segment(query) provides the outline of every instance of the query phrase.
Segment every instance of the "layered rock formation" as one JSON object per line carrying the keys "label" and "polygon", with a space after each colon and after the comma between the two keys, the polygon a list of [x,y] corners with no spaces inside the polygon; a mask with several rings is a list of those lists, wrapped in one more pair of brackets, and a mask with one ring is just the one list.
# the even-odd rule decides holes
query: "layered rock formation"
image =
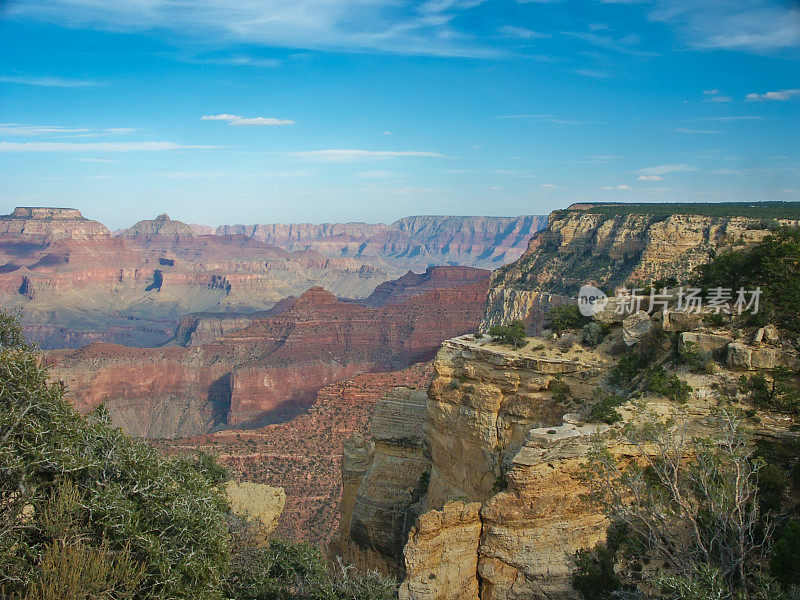
{"label": "layered rock formation", "polygon": [[[158,446],[166,452],[194,453],[197,449],[214,453],[236,480],[252,481],[284,488],[286,495],[286,504],[278,525],[276,534],[289,539],[313,543],[326,548],[338,528],[342,493],[341,463],[343,442],[354,432],[366,434],[373,405],[382,397],[411,393],[424,395],[432,372],[429,363],[420,363],[401,371],[358,375],[352,379],[329,385],[319,390],[313,405],[308,412],[285,423],[271,425],[253,430],[226,430],[189,439],[157,442]],[[349,496],[345,495],[344,502],[350,502]]]}
{"label": "layered rock formation", "polygon": [[[549,217],[548,226],[532,237],[525,252],[519,260],[494,272],[483,330],[521,318],[533,329],[541,328],[549,308],[576,296],[581,285],[591,283],[609,291],[626,283],[637,282],[643,283],[670,276],[686,277],[697,266],[705,262],[716,252],[756,243],[769,234],[762,219],[742,217],[711,217],[689,214],[658,215],[638,214],[606,215],[586,211],[587,206],[577,205],[567,210],[553,212]],[[782,223],[798,225],[796,221],[782,221]]]}
{"label": "layered rock formation", "polygon": [[[215,231],[172,220],[165,214],[111,234],[103,224],[86,219],[75,209],[24,207],[0,218],[0,309],[20,309],[26,334],[45,348],[77,348],[98,340],[134,346],[158,346],[169,341],[180,319],[188,313],[213,313],[221,315],[219,323],[207,322],[211,336],[241,326],[245,316],[266,311],[284,297],[297,296],[312,286],[321,286],[340,297],[360,299],[369,295],[378,284],[399,276],[412,267],[420,272],[432,265],[499,265],[518,258],[530,233],[540,225],[540,218],[414,217],[389,225],[343,224],[320,225],[224,226]],[[201,325],[198,339],[208,340]]]}
{"label": "layered rock formation", "polygon": [[565,590],[568,562],[566,556],[601,539],[606,525],[602,515],[587,509],[580,498],[586,491],[579,479],[581,458],[598,426],[581,426],[565,414],[574,407],[575,397],[591,397],[614,360],[603,353],[558,349],[555,345],[541,344],[517,351],[469,336],[445,341],[434,362],[435,375],[425,399],[416,394],[393,395],[376,404],[370,436],[352,437],[346,442],[342,467],[344,485],[340,536],[332,549],[361,568],[376,568],[401,578],[400,598],[433,600],[475,598],[556,597]]}
{"label": "layered rock formation", "polygon": [[242,329],[233,329],[211,341],[188,347],[135,348],[95,343],[78,350],[56,351],[49,354],[53,377],[65,381],[69,398],[83,411],[105,401],[116,423],[132,434],[149,437],[182,437],[203,433],[223,426],[250,427],[284,421],[309,407],[319,389],[338,380],[348,379],[359,373],[396,370],[431,358],[443,339],[477,329],[488,286],[488,273],[477,271],[465,286],[434,289],[412,296],[402,303],[373,308],[337,300],[334,295],[316,286],[305,292],[286,310],[277,315],[254,319]]}
{"label": "layered rock formation", "polygon": [[432,265],[460,265],[484,268],[493,268],[519,258],[529,237],[544,225],[546,218],[538,216],[504,217],[416,216],[398,220],[391,224],[350,223],[313,225],[309,224],[225,225],[216,229],[217,234],[242,234],[291,251],[302,250],[315,250],[328,257],[350,256],[385,268],[387,264],[406,269],[420,270]]}
{"label": "layered rock formation", "polygon": [[218,313],[250,313],[268,310],[280,299],[298,294],[315,285],[323,285],[339,296],[356,297],[369,295],[377,284],[390,278],[386,272],[351,258],[327,258],[313,251],[292,253],[244,236],[196,235],[188,225],[169,219],[165,214],[152,221],[142,221],[114,238],[103,225],[83,218],[75,209],[18,209],[11,215],[0,219],[0,307],[7,310],[20,309],[26,334],[46,348],[83,346],[96,340],[136,346],[153,346],[165,343],[172,337],[179,318],[188,313],[207,311]]}

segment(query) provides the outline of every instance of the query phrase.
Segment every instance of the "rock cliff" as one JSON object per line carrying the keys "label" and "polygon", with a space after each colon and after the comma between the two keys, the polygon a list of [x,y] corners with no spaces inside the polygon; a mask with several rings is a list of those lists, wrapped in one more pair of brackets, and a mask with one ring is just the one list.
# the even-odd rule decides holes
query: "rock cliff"
{"label": "rock cliff", "polygon": [[[394,393],[375,403],[369,435],[355,434],[345,442],[342,464],[343,496],[339,536],[330,549],[364,569],[378,569],[398,578],[400,600],[575,600],[579,594],[570,586],[574,552],[604,540],[609,523],[599,507],[588,501],[583,469],[596,439],[605,439],[613,453],[627,462],[641,457],[636,448],[621,442],[620,431],[643,415],[641,405],[659,415],[686,414],[690,435],[701,435],[713,423],[708,418],[721,403],[755,416],[746,423],[757,440],[797,444],[791,417],[751,395],[740,381],[752,371],[769,380],[800,366],[797,342],[773,325],[761,328],[739,322],[734,326],[709,324],[668,307],[652,315],[640,311],[609,325],[608,333],[596,348],[575,345],[575,332],[532,338],[520,349],[498,344],[485,336],[466,335],[444,342],[434,361],[434,375],[425,398],[414,392]],[[685,387],[687,398],[670,397],[671,391],[649,385],[644,366],[623,383],[630,395],[617,401],[617,416],[606,423],[593,411],[613,389],[608,376],[630,344],[644,344],[643,352],[671,378]],[[707,362],[701,370],[686,357],[703,351]],[[685,353],[669,362],[674,347]],[[647,328],[633,328],[632,323],[647,323]],[[630,337],[634,329],[648,334]]]}
{"label": "rock cliff", "polygon": [[[712,217],[693,214],[603,214],[587,212],[586,207],[577,205],[566,210],[554,211],[549,217],[547,226],[532,237],[525,252],[518,261],[500,268],[494,273],[482,330],[520,318],[534,329],[540,328],[550,307],[576,296],[582,284],[591,283],[609,291],[629,282],[647,282],[670,276],[686,276],[698,265],[707,261],[715,252],[755,243],[769,234],[763,219],[743,217]],[[782,221],[796,226],[797,221]]]}
{"label": "rock cliff", "polygon": [[401,599],[459,599],[480,598],[550,597],[543,594],[563,592],[568,564],[566,556],[601,539],[606,523],[602,515],[588,511],[580,499],[585,490],[578,479],[581,458],[598,426],[581,426],[565,415],[574,407],[574,397],[590,397],[615,360],[601,353],[557,349],[555,345],[539,345],[516,351],[471,335],[445,341],[434,362],[434,376],[426,397],[412,392],[390,395],[376,403],[369,436],[355,435],[346,442],[342,463],[343,497],[339,538],[331,549],[362,568],[376,568],[402,579]]}
{"label": "rock cliff", "polygon": [[[198,323],[196,340],[184,339],[183,343],[194,343],[243,326],[248,315],[261,316],[283,298],[299,295],[311,287],[321,286],[342,298],[367,298],[377,286],[412,269],[423,271],[432,265],[487,265],[493,268],[520,256],[526,239],[539,226],[540,218],[416,217],[390,225],[342,224],[318,225],[225,226],[215,232],[173,220],[164,214],[113,234],[100,223],[84,218],[77,209],[22,207],[0,218],[0,309],[21,311],[25,333],[44,348],[76,348],[98,341],[134,346],[159,346],[170,341],[181,318],[190,313],[215,313],[220,319]],[[401,287],[427,285],[421,281],[407,281],[389,293],[394,303],[410,296],[399,296]],[[428,283],[429,289],[444,287],[441,281]],[[192,323],[182,323],[180,327],[184,334]],[[441,271],[431,276],[445,277]]]}

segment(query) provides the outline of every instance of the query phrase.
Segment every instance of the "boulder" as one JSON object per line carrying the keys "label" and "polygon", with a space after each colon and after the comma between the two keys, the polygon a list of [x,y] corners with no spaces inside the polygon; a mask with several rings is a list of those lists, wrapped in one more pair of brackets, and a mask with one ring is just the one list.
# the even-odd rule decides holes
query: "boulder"
{"label": "boulder", "polygon": [[685,349],[688,343],[696,346],[701,350],[709,352],[716,352],[726,349],[730,343],[734,341],[731,337],[723,335],[698,332],[682,332],[679,338],[679,349]]}
{"label": "boulder", "polygon": [[694,330],[701,325],[703,314],[698,313],[683,311],[664,310],[662,316],[662,328],[666,331],[677,331],[677,332]]}
{"label": "boulder", "polygon": [[632,346],[639,342],[642,338],[652,330],[652,323],[648,314],[644,311],[640,311],[625,318],[622,323],[623,327],[623,340],[627,346]]}
{"label": "boulder", "polygon": [[253,527],[256,545],[265,546],[278,523],[278,519],[285,505],[286,497],[283,488],[250,482],[242,482],[228,481],[226,485],[226,494],[233,513],[244,518]]}

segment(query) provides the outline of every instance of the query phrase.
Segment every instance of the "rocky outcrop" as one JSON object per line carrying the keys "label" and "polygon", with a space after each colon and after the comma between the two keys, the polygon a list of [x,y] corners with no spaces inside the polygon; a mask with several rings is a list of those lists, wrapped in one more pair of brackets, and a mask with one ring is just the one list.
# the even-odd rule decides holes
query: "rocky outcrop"
{"label": "rocky outcrop", "polygon": [[[576,206],[550,214],[547,227],[532,237],[526,250],[519,260],[495,271],[482,328],[485,332],[493,325],[502,325],[516,319],[524,320],[532,330],[541,329],[548,308],[576,297],[581,286],[589,282],[610,291],[629,282],[647,282],[669,276],[685,277],[697,266],[707,261],[713,253],[756,243],[769,234],[759,219],[743,217],[712,217],[690,214],[659,215],[637,214],[606,215],[587,211],[588,206]],[[784,221],[788,224],[798,225],[796,221]]]}
{"label": "rocky outcrop", "polygon": [[[413,268],[419,272],[433,265],[498,265],[518,257],[529,234],[540,225],[535,216],[505,219],[418,217],[389,226],[357,224],[222,227],[213,235],[206,229],[173,220],[166,215],[142,221],[112,236],[104,225],[84,218],[76,209],[18,208],[10,215],[0,217],[0,309],[21,311],[26,334],[45,348],[77,348],[96,340],[135,346],[158,346],[169,343],[182,317],[191,313],[216,313],[220,322],[200,324],[195,342],[183,336],[181,343],[194,343],[240,327],[246,316],[266,312],[283,298],[299,295],[311,287],[320,286],[343,298],[364,299],[379,285]],[[423,291],[467,283],[457,281],[460,271],[456,268],[413,276],[370,300],[371,306],[402,301]]]}
{"label": "rocky outcrop", "polygon": [[[246,314],[265,312],[286,296],[297,296],[314,285],[323,285],[339,296],[361,298],[371,293],[376,285],[390,278],[387,272],[349,257],[327,258],[313,251],[291,253],[245,236],[195,235],[187,225],[163,215],[152,221],[143,221],[113,238],[102,224],[84,219],[75,209],[19,209],[0,220],[0,309],[21,311],[26,334],[45,348],[76,347],[98,340],[137,346],[156,346],[169,342],[181,316],[199,312]],[[220,324],[219,330],[231,329]]]}
{"label": "rocky outcrop", "polygon": [[346,223],[313,225],[308,224],[224,225],[215,230],[220,235],[241,234],[291,251],[304,250],[315,250],[328,257],[350,256],[384,268],[387,264],[402,268],[420,270],[432,265],[461,265],[482,268],[493,268],[514,260],[520,256],[529,237],[544,225],[545,219],[539,216],[503,217],[416,216],[404,218],[391,224]]}
{"label": "rocky outcrop", "polygon": [[340,538],[333,549],[362,568],[377,568],[401,578],[400,598],[442,600],[483,597],[495,599],[560,597],[568,585],[568,555],[603,538],[606,519],[586,507],[581,499],[586,490],[580,482],[580,467],[591,437],[603,427],[581,424],[566,414],[574,397],[591,397],[613,361],[606,354],[539,344],[516,350],[471,335],[445,341],[434,362],[435,376],[428,390],[425,413],[417,408],[421,401],[412,395],[398,395],[376,404],[371,436],[351,438],[346,444],[342,466],[344,482]]}
{"label": "rocky outcrop", "polygon": [[428,267],[424,273],[419,274],[409,271],[400,278],[379,284],[370,296],[357,302],[362,305],[376,307],[391,304],[399,304],[413,296],[431,290],[475,285],[481,287],[488,286],[490,271],[465,267],[444,267]]}
{"label": "rocky outcrop", "polygon": [[182,222],[171,220],[167,214],[162,214],[151,220],[143,220],[138,222],[131,227],[120,231],[115,234],[121,237],[136,240],[146,243],[150,242],[157,238],[176,241],[186,237],[191,238],[195,237],[196,233],[191,226]]}
{"label": "rocky outcrop", "polygon": [[266,546],[277,525],[286,502],[286,496],[283,489],[279,487],[273,487],[258,483],[250,482],[237,482],[232,480],[225,483],[225,491],[232,513],[243,518],[249,524],[251,537],[249,541],[260,546]]}
{"label": "rocky outcrop", "polygon": [[423,450],[423,432],[420,424],[424,422],[427,399],[424,389],[397,388],[378,400],[373,410],[369,436],[365,437],[360,431],[344,442],[342,466],[342,511],[350,517],[342,522],[338,540],[335,550],[347,562],[365,570],[376,569],[388,574],[398,573],[403,560],[402,551],[412,520],[408,519],[409,509],[423,496],[430,468],[429,461]]}
{"label": "rocky outcrop", "polygon": [[47,242],[64,239],[86,240],[94,238],[110,237],[110,231],[101,223],[84,218],[78,209],[68,208],[33,207],[18,207],[9,215],[0,216],[0,252],[12,254],[25,254],[28,249],[21,242]]}

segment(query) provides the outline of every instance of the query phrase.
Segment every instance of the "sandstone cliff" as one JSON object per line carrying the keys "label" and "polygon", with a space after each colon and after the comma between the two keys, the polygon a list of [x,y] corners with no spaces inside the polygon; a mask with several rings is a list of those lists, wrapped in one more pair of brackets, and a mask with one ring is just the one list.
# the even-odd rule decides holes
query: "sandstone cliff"
{"label": "sandstone cliff", "polygon": [[603,516],[586,511],[579,497],[585,492],[578,479],[580,456],[596,426],[562,425],[564,416],[573,406],[571,398],[591,395],[614,360],[598,352],[559,351],[553,346],[514,351],[469,335],[445,341],[434,362],[435,374],[426,398],[412,392],[390,395],[376,404],[369,437],[354,436],[346,443],[342,464],[343,494],[340,536],[331,549],[363,568],[376,568],[402,578],[401,598],[438,599],[479,598],[511,598],[513,593],[563,589],[567,565],[565,556],[602,538],[605,525]]}
{"label": "sandstone cliff", "polygon": [[[398,577],[400,600],[542,600],[578,598],[570,583],[573,553],[605,539],[608,522],[598,507],[587,501],[583,474],[587,456],[597,438],[606,439],[615,455],[635,461],[638,450],[619,441],[619,430],[641,416],[639,404],[664,416],[678,409],[689,419],[691,435],[702,433],[715,406],[731,403],[748,414],[760,413],[747,423],[757,439],[796,443],[791,417],[752,398],[739,381],[747,371],[778,378],[772,371],[800,366],[797,343],[775,327],[709,325],[668,308],[653,315],[638,313],[610,325],[610,332],[596,349],[576,345],[572,332],[531,339],[518,351],[472,334],[444,342],[434,362],[434,376],[425,399],[414,393],[393,394],[375,404],[370,435],[354,435],[346,442],[342,461],[343,497],[339,536],[331,549],[362,568],[378,569]],[[633,323],[642,324],[632,344],[642,343],[641,331],[654,332],[650,342],[660,349],[657,361],[688,387],[688,400],[675,400],[643,384],[642,375],[631,380],[631,396],[617,408],[620,420],[613,425],[589,421],[598,391],[609,387],[608,375],[628,345]],[[679,348],[699,349],[714,359],[700,371],[687,362],[665,363],[672,350],[671,335]]]}
{"label": "sandstone cliff", "polygon": [[609,291],[628,282],[647,282],[670,276],[686,276],[698,265],[704,263],[716,252],[758,242],[768,234],[762,219],[742,217],[712,217],[690,214],[657,215],[653,214],[634,214],[610,215],[587,212],[579,205],[566,210],[556,211],[549,216],[547,227],[534,235],[520,259],[494,272],[482,329],[520,319],[534,329],[540,328],[549,308],[576,296],[581,285],[589,282]]}

